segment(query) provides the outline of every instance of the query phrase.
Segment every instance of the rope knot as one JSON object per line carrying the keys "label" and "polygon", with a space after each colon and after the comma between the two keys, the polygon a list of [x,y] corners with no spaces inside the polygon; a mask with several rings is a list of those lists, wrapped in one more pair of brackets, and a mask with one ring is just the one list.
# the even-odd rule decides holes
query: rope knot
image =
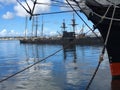
{"label": "rope knot", "polygon": [[104,54],[101,54],[99,58],[99,62],[102,62],[104,59],[103,60]]}

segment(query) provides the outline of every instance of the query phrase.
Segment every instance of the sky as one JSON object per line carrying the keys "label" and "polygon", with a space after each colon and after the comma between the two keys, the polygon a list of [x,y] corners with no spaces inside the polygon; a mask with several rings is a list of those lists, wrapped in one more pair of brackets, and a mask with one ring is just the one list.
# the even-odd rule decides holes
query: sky
{"label": "sky", "polygon": [[[15,0],[0,0],[0,37],[9,36],[23,36],[25,35],[26,17],[26,15],[29,19],[29,15],[21,5]],[[39,15],[38,18],[38,35],[41,35],[42,17],[44,24],[43,35],[48,36],[54,35],[58,35],[58,31],[60,33],[62,33],[62,29],[61,26],[63,22],[63,20],[65,20],[67,28],[65,29],[68,31],[72,31],[72,26],[70,24],[72,23],[71,19],[73,18],[73,12],[71,13],[56,14],[48,15]],[[71,10],[71,9],[67,7],[68,8],[62,7],[52,6],[53,1],[49,0],[36,0],[40,3],[46,3],[49,5],[44,5],[42,4],[36,5],[36,7],[34,11],[34,14],[47,13],[66,10]],[[79,24],[76,27],[76,32],[79,33],[84,23],[81,21],[79,17],[75,14],[76,23]],[[31,35],[32,31],[32,20],[27,19],[27,35]],[[92,23],[89,21],[87,19],[84,15],[85,14],[80,13],[80,14],[87,23],[89,23],[90,26],[92,26]],[[19,0],[22,5],[28,10],[28,8],[24,0]],[[27,0],[27,2],[32,9],[33,5],[33,4],[31,0]],[[85,31],[87,32],[89,30],[85,25]],[[64,0],[60,0],[58,1],[65,2],[65,0]],[[35,26],[34,24],[34,28],[35,30]]]}

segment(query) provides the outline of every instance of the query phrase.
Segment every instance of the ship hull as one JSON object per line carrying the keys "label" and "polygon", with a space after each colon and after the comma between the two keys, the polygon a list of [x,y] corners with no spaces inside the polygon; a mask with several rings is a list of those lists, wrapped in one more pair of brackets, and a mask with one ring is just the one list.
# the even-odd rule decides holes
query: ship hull
{"label": "ship hull", "polygon": [[[113,78],[120,77],[120,23],[119,19],[120,15],[120,8],[116,8],[113,21],[112,22],[112,26],[111,26],[109,35],[106,47],[109,59],[110,64],[111,72]],[[103,16],[106,12],[108,8],[108,6],[92,5],[88,2],[89,3],[86,3],[89,8],[93,10],[92,11],[95,13],[91,13],[88,18],[94,23],[95,26],[96,24],[95,28],[99,28],[98,29],[100,32],[103,38],[104,42],[105,42],[108,32],[110,25],[111,19],[113,12],[114,7],[112,5],[109,9],[105,17],[108,17],[106,18],[101,19],[103,18],[99,16]],[[116,18],[117,20],[114,19]]]}

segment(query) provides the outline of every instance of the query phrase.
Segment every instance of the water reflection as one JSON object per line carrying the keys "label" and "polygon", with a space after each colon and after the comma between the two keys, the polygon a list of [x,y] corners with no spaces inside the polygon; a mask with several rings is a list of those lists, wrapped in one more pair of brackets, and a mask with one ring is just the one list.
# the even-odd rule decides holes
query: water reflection
{"label": "water reflection", "polygon": [[68,57],[73,57],[73,59],[74,57],[73,62],[76,63],[77,56],[76,55],[76,45],[74,44],[69,45],[67,48],[64,44],[63,47],[64,60],[68,59],[66,58]]}
{"label": "water reflection", "polygon": [[[54,56],[36,65],[22,73],[12,78],[7,81],[0,84],[0,90],[85,90],[86,86],[88,83],[95,69],[98,62],[99,54],[100,51],[101,53],[101,47],[99,46],[77,46],[73,45],[67,48],[61,45],[44,45],[26,44],[22,44],[20,45],[17,41],[17,46],[16,42],[14,42],[16,46],[19,48],[10,50],[8,51],[16,52],[17,49],[19,51],[12,56],[11,57],[15,59],[14,62],[10,63],[12,59],[8,57],[10,57],[8,52],[6,56],[2,55],[5,57],[3,62],[2,59],[1,60],[0,68],[1,72],[5,74],[1,76],[0,77],[5,76],[10,74],[12,73],[9,73],[11,69],[4,69],[8,66],[11,65],[9,68],[11,68],[13,64],[13,66],[16,66],[11,70],[18,71],[32,64],[58,50],[62,48],[65,48],[61,52],[58,53]],[[106,59],[102,64],[98,73],[95,79],[90,88],[90,90],[111,90],[109,89],[115,90],[114,88],[118,86],[115,86],[117,81],[112,81],[111,83],[111,80],[108,62]],[[1,49],[0,53],[3,53]],[[2,58],[1,54],[0,57],[1,59]],[[1,44],[0,47],[2,48]],[[4,64],[2,67],[1,66],[3,64]]]}

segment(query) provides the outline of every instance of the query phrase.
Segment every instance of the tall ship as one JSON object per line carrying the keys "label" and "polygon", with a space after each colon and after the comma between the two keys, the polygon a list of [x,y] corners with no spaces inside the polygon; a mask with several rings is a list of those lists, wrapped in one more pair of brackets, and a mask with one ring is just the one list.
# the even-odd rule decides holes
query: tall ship
{"label": "tall ship", "polygon": [[[106,49],[108,54],[110,66],[111,72],[113,78],[120,78],[120,0],[80,0],[82,1],[80,2],[77,0],[73,0],[73,2],[75,2],[83,13],[86,15],[89,20],[93,22],[94,26],[94,28],[97,28],[100,32],[103,38],[104,42],[104,46]],[[81,2],[83,1],[84,5],[82,6],[81,7]]]}
{"label": "tall ship", "polygon": [[[55,36],[47,37],[43,36],[43,20],[42,23],[42,34],[40,35],[37,34],[38,30],[38,17],[34,17],[36,18],[35,20],[33,16],[32,32],[32,36],[27,36],[27,33],[25,33],[25,37],[22,38],[24,39],[20,39],[20,43],[26,43],[41,44],[53,44],[68,45],[66,44],[70,43],[78,45],[103,45],[103,41],[102,41],[97,38],[93,36],[93,37],[86,35],[87,33],[84,32],[84,25],[83,25],[81,30],[78,30],[81,32],[77,33],[75,32],[76,30],[76,25],[79,25],[77,24],[76,24],[76,20],[73,12],[73,17],[71,21],[73,22],[70,24],[72,26],[72,30],[67,31],[66,28],[67,28],[66,25],[65,20],[64,18],[63,22],[61,26],[62,30],[62,33],[60,33],[58,32],[59,35]],[[33,24],[35,27],[35,35],[34,35],[33,31],[34,33],[33,28]],[[27,30],[27,20],[26,22],[25,29],[26,30]],[[101,37],[101,36],[99,38],[103,39]],[[33,21],[36,20],[35,22]],[[26,31],[24,31],[26,32],[28,31]]]}

